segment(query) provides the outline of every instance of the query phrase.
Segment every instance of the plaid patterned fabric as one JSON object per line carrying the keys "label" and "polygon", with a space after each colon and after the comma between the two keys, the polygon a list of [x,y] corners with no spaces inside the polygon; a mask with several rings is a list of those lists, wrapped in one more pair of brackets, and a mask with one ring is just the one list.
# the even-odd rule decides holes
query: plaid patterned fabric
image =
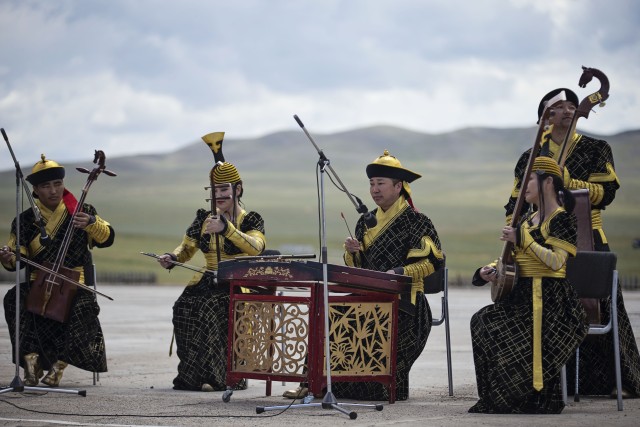
{"label": "plaid patterned fabric", "polygon": [[[602,140],[597,140],[587,136],[581,135],[580,139],[572,148],[566,160],[565,166],[570,173],[571,178],[583,181],[589,181],[593,174],[607,175],[607,163],[614,167],[614,161],[611,149],[607,142]],[[518,161],[514,170],[515,183],[514,188],[508,202],[504,207],[506,216],[509,217],[513,214],[513,210],[518,196],[531,149],[523,153]],[[592,209],[602,209],[609,205],[614,199],[619,185],[615,179],[607,182],[596,181],[603,186],[604,195],[600,203],[592,206]],[[529,209],[527,202],[523,204],[523,213]],[[550,157],[555,153],[550,152]]]}
{"label": "plaid patterned fabric", "polygon": [[[581,346],[580,376],[579,393],[589,395],[608,395],[615,386],[613,346],[611,334],[600,336],[590,336]],[[587,182],[592,175],[607,175],[607,164],[614,165],[613,155],[610,146],[604,141],[582,135],[579,141],[575,144],[566,161],[567,168],[570,172],[571,178]],[[640,397],[640,355],[632,328],[625,308],[620,285],[618,291],[618,317],[623,388]],[[516,183],[509,201],[505,206],[506,216],[512,215],[530,152],[528,149],[520,158],[514,170]],[[616,180],[604,181],[597,181],[603,188],[603,199],[596,205],[592,205],[592,209],[603,209],[613,202],[619,185]],[[593,235],[595,251],[609,251],[608,244],[603,242],[604,236],[603,231],[594,229]],[[606,322],[611,302],[609,297],[601,301],[602,322]],[[567,378],[575,378],[575,358],[567,364]],[[568,381],[568,392],[573,394],[575,386],[574,381]],[[524,210],[529,209],[525,202]]]}
{"label": "plaid patterned fabric", "polygon": [[[428,236],[440,250],[440,242],[435,228],[428,217],[408,208],[400,212],[363,252],[361,268],[379,271],[387,271],[399,266],[405,266],[418,260],[407,256],[412,249],[420,248],[423,236]],[[396,400],[406,400],[409,396],[409,370],[425,347],[432,324],[432,315],[428,304],[422,292],[417,293],[415,308],[415,314],[400,310],[398,331]],[[339,382],[332,385],[333,392],[338,397],[361,400],[389,400],[388,392],[382,384],[373,382]],[[366,228],[361,216],[356,226],[356,238],[362,242]],[[427,257],[437,270],[442,264],[444,259],[439,259],[432,250]]]}
{"label": "plaid patterned fabric", "polygon": [[[46,371],[58,360],[62,360],[78,368],[92,372],[107,372],[107,365],[104,338],[98,316],[100,309],[92,293],[78,289],[69,321],[65,324],[28,312],[23,309],[20,313],[20,363],[23,368],[23,356],[30,353],[38,353],[40,366]],[[15,297],[16,287],[12,287],[6,294],[4,300],[5,318],[9,327],[12,348],[14,352],[15,326]],[[24,283],[20,286],[21,296],[21,301],[25,301],[30,286]],[[14,353],[12,361],[16,359]]]}
{"label": "plaid patterned fabric", "polygon": [[[505,300],[483,308],[473,315],[471,321],[472,342],[479,400],[469,411],[480,413],[560,413],[564,407],[560,387],[560,372],[563,365],[573,356],[575,351],[586,335],[587,329],[585,312],[572,286],[563,278],[542,278],[542,353],[543,387],[538,393],[533,386],[533,313],[532,277],[520,277],[512,291]],[[575,225],[568,215],[557,215],[549,219],[552,223],[550,236],[559,239],[561,235],[574,235],[571,240],[575,243]],[[544,240],[540,228],[531,229],[531,234],[536,242],[543,244]]]}
{"label": "plaid patterned fabric", "polygon": [[[201,390],[202,384],[207,383],[218,391],[226,390],[226,376],[229,300],[228,286],[224,284],[214,284],[214,278],[209,274],[205,274],[196,285],[187,286],[173,306],[173,323],[179,361],[178,374],[173,381],[175,390]],[[198,249],[204,252],[209,252],[212,235],[202,233],[204,220],[209,216],[209,211],[199,209],[195,219],[186,231],[187,238],[196,242]],[[264,223],[260,215],[254,212],[248,212],[237,229],[243,232],[254,230],[264,233]],[[224,255],[239,255],[243,252],[227,239],[220,235]],[[248,388],[245,379],[233,387],[237,390]]]}
{"label": "plaid patterned fabric", "polygon": [[[79,289],[73,304],[70,320],[64,324],[27,312],[22,307],[20,315],[20,363],[23,364],[23,356],[32,352],[39,353],[42,369],[48,369],[58,359],[84,370],[98,372],[107,372],[104,338],[98,316],[100,310],[93,294]],[[51,244],[43,247],[39,244],[40,228],[34,224],[35,218],[31,208],[21,214],[21,246],[27,257],[41,264],[54,261],[66,231],[71,225],[71,215],[65,212],[55,229],[55,233],[50,233]],[[63,265],[70,268],[82,266],[92,261],[88,246],[109,247],[113,242],[115,233],[109,225],[109,234],[105,242],[94,242],[85,231],[77,229],[72,232],[72,239]],[[15,335],[15,286],[4,297],[5,316],[13,345]],[[25,283],[21,285],[21,301],[25,301],[30,285]],[[97,215],[95,208],[88,204],[84,204],[83,211],[92,215]],[[16,223],[15,218],[12,224],[11,241],[15,242]],[[16,245],[10,245],[14,250]]]}

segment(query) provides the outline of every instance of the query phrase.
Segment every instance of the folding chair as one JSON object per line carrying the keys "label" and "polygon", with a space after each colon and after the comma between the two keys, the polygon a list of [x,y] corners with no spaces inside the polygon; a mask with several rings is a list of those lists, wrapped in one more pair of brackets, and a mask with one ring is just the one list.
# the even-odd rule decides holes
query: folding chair
{"label": "folding chair", "polygon": [[[590,323],[588,333],[590,335],[603,335],[611,332],[613,336],[613,346],[617,394],[617,406],[619,411],[623,410],[620,357],[618,323],[617,302],[618,272],[616,268],[616,253],[608,252],[582,251],[577,253],[576,258],[570,258],[567,263],[567,278],[574,287],[580,298],[595,298],[599,299],[611,298],[611,309],[607,325]],[[576,351],[576,368],[574,401],[579,403],[579,347]],[[566,403],[566,373],[563,367],[563,397]]]}
{"label": "folding chair", "polygon": [[450,334],[448,300],[448,270],[444,264],[442,267],[430,275],[424,278],[424,289],[425,299],[427,294],[436,294],[442,292],[441,303],[441,314],[439,319],[433,319],[432,325],[434,326],[445,325],[446,345],[448,376],[449,396],[453,396],[452,366],[451,359],[451,351]]}

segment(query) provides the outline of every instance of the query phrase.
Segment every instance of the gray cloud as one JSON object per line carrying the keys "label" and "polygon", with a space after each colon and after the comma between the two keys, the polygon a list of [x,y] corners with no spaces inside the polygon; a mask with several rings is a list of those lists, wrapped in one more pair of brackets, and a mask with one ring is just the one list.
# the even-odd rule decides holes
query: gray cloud
{"label": "gray cloud", "polygon": [[[635,77],[640,74],[640,4],[632,0],[621,0],[612,4],[596,0],[539,2],[534,0],[432,1],[383,0],[379,1],[194,1],[85,1],[5,1],[0,4],[0,124],[7,130],[18,157],[27,165],[43,151],[57,159],[92,159],[93,149],[100,148],[110,155],[165,151],[182,146],[213,130],[226,130],[229,137],[258,136],[268,132],[296,128],[291,116],[298,113],[312,131],[329,132],[382,123],[435,133],[471,126],[513,127],[533,125],[539,97],[553,87],[570,86],[582,97],[597,89],[595,82],[586,89],[576,87],[582,64],[604,70],[611,80],[611,98],[606,109],[578,124],[580,128],[597,133],[610,133],[636,128],[640,92]],[[2,155],[0,168],[13,165]]]}

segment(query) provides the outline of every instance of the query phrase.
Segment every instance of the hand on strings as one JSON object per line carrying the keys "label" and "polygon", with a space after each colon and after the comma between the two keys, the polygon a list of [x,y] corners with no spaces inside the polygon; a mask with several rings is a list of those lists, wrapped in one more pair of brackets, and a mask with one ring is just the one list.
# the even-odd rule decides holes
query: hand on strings
{"label": "hand on strings", "polygon": [[73,225],[75,228],[84,229],[89,225],[93,224],[96,220],[95,217],[84,212],[77,212],[73,218]]}
{"label": "hand on strings", "polygon": [[487,266],[482,267],[479,272],[480,277],[486,282],[495,282],[497,279],[497,269],[490,265],[485,265]]}
{"label": "hand on strings", "polygon": [[347,237],[344,244],[345,248],[346,251],[352,254],[360,251],[360,243],[358,240],[351,237]]}
{"label": "hand on strings", "polygon": [[225,221],[217,217],[210,217],[205,220],[205,233],[212,234],[221,232],[225,230],[226,226]]}
{"label": "hand on strings", "polygon": [[503,226],[501,237],[500,235],[500,240],[504,241],[508,241],[514,243],[516,243],[516,232],[515,228],[509,226],[505,226],[504,228]]}
{"label": "hand on strings", "polygon": [[0,247],[0,261],[4,263],[9,263],[14,259],[15,255],[8,246],[4,245],[1,249]]}
{"label": "hand on strings", "polygon": [[164,268],[167,269],[173,266],[174,264],[170,261],[173,261],[172,257],[168,254],[164,254],[159,256],[158,255],[157,261],[158,259],[158,263]]}

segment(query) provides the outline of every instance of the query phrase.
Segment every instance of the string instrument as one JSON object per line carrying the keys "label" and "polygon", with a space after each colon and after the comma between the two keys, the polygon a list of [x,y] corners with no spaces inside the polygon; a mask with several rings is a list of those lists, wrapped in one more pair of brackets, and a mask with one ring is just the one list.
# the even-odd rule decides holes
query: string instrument
{"label": "string instrument", "polygon": [[[116,174],[105,169],[105,156],[103,151],[95,150],[94,162],[98,165],[90,171],[84,168],[76,168],[80,172],[90,174],[82,190],[82,194],[75,208],[53,264],[48,262],[43,263],[43,268],[39,268],[26,300],[26,309],[31,312],[56,321],[64,323],[68,320],[78,287],[80,272],[64,266],[64,261],[70,245],[75,228],[72,221],[82,209],[85,199],[92,184],[102,172],[109,176],[116,176]],[[82,284],[84,290],[88,288]]]}
{"label": "string instrument", "polygon": [[[598,69],[582,67],[583,71],[579,81],[579,86],[584,88],[594,77],[600,81],[600,88],[595,92],[582,99],[575,112],[571,124],[564,138],[562,147],[559,153],[559,164],[562,171],[569,154],[568,145],[573,141],[577,120],[582,117],[587,118],[594,106],[604,107],[609,95],[610,84],[606,75]],[[591,219],[591,207],[588,189],[572,190],[576,202],[573,214],[577,217],[578,227],[577,251],[593,250],[593,235]],[[594,324],[601,323],[600,301],[595,298],[579,298],[587,314],[589,323]]]}
{"label": "string instrument", "polygon": [[162,259],[167,262],[173,265],[178,266],[200,273],[206,273],[211,274],[215,276],[217,271],[207,269],[202,267],[198,267],[193,265],[172,260],[173,259],[165,259],[158,255],[154,253],[140,252],[140,254],[151,257],[157,259]]}
{"label": "string instrument", "polygon": [[[222,145],[225,133],[223,132],[215,132],[203,136],[202,139],[211,150],[214,156],[215,163],[210,172],[210,187],[205,187],[205,189],[210,189],[210,198],[206,200],[211,202],[211,214],[212,218],[217,218],[217,201],[216,197],[214,172],[216,168],[223,164],[225,160],[222,150]],[[216,250],[217,262],[220,263],[221,259],[221,254],[219,234],[215,233]]]}
{"label": "string instrument", "polygon": [[[529,156],[526,168],[523,176],[519,194],[515,204],[512,217],[509,225],[514,228],[519,223],[523,206],[525,202],[525,190],[527,186],[535,158],[538,156],[542,143],[550,137],[553,125],[549,125],[549,118],[552,113],[551,106],[564,98],[560,95],[551,99],[546,105],[542,114],[538,130],[532,147]],[[491,298],[493,302],[497,302],[501,300],[510,293],[517,280],[517,266],[513,254],[514,244],[506,240],[496,266],[496,281],[492,282],[491,291]]]}
{"label": "string instrument", "polygon": [[[599,80],[601,85],[598,90],[584,98],[577,107],[568,130],[564,138],[559,155],[559,165],[562,171],[568,155],[567,145],[573,137],[578,117],[583,117],[587,118],[591,110],[595,105],[604,106],[604,101],[609,97],[609,81],[605,74],[594,68],[589,68],[582,66],[583,72],[579,80],[579,86],[583,88],[595,77]],[[492,283],[491,294],[492,301],[496,302],[502,300],[513,288],[517,280],[517,267],[513,258],[513,243],[506,241],[496,267],[497,279]],[[543,132],[546,137],[550,137],[552,128],[542,121],[533,147],[531,151],[518,198],[514,210],[510,226],[514,227],[518,224],[524,201],[525,190],[533,163],[539,152],[541,144],[539,144],[542,127],[548,128]],[[555,97],[547,102],[543,116],[551,106],[560,100]]]}

